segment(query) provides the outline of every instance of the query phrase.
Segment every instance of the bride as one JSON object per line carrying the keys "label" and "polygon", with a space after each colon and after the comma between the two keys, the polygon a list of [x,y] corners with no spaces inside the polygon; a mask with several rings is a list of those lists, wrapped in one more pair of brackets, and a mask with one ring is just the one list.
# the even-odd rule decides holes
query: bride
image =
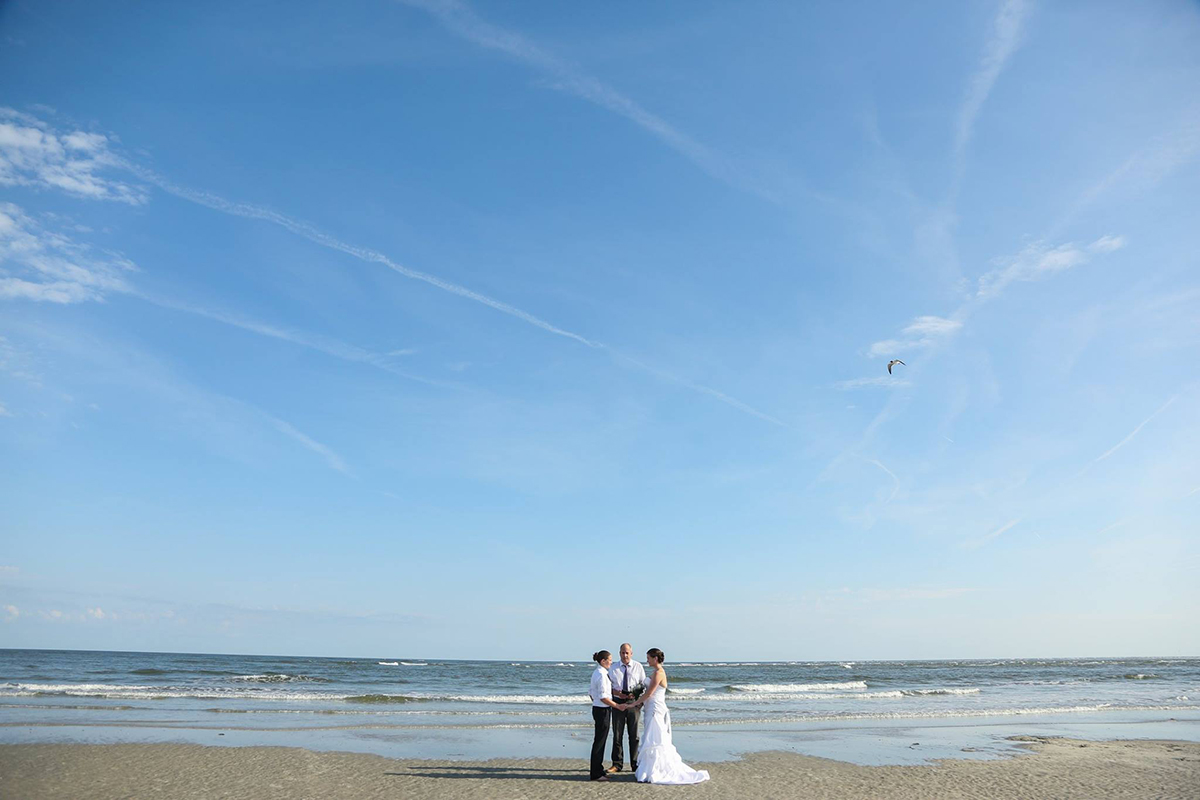
{"label": "bride", "polygon": [[706,770],[693,770],[683,762],[672,742],[670,713],[666,703],[668,680],[663,665],[665,658],[661,649],[653,648],[647,651],[647,667],[654,672],[648,687],[633,706],[645,706],[645,725],[637,759],[636,781],[657,784],[693,784],[708,780],[710,776]]}

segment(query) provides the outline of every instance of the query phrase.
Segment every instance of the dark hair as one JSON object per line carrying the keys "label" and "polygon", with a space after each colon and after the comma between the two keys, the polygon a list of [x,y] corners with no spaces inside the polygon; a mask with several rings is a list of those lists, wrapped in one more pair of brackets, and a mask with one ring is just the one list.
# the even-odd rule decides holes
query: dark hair
{"label": "dark hair", "polygon": [[602,661],[611,657],[611,653],[607,650],[602,650],[593,654],[592,659],[598,663],[602,662]]}
{"label": "dark hair", "polygon": [[651,648],[646,654],[657,661],[657,663],[661,664],[665,662],[665,656],[662,650],[655,648]]}

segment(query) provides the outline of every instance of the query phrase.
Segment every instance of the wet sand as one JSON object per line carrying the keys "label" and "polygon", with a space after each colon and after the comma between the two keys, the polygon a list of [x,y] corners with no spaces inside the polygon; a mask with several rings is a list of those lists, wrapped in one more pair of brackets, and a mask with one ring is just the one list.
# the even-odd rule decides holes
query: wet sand
{"label": "wet sand", "polygon": [[640,785],[626,772],[606,784],[588,782],[585,760],[543,759],[472,762],[435,760],[395,760],[367,754],[320,752],[284,747],[225,747],[184,744],[25,744],[0,746],[0,798],[225,798],[464,798],[657,797],[669,793],[690,798],[948,798],[1111,797],[1200,798],[1200,743],[1163,741],[1087,741],[1020,736],[1029,754],[998,760],[945,760],[918,766],[864,766],[788,753],[757,753],[740,761],[691,765],[711,770],[712,781],[687,788]]}

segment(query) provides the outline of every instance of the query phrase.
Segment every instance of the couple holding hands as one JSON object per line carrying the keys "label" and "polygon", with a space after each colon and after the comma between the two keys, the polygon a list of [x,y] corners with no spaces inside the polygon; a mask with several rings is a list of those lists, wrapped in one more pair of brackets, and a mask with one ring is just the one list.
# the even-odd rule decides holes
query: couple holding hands
{"label": "couple holding hands", "polygon": [[[598,665],[592,676],[589,692],[595,726],[595,736],[592,747],[590,776],[592,781],[609,781],[607,772],[620,772],[624,767],[623,749],[625,734],[628,730],[631,765],[637,781],[658,784],[691,784],[709,780],[709,772],[693,770],[684,763],[672,743],[670,716],[666,703],[668,677],[664,668],[665,656],[661,650],[653,648],[646,652],[646,666],[650,671],[649,679],[641,664],[632,660],[632,646],[626,642],[619,647],[620,663],[614,664],[610,651],[602,650],[592,655]],[[603,756],[610,728],[614,731],[611,768],[606,772],[603,765]],[[640,754],[638,731],[639,713],[644,707],[646,722]]]}

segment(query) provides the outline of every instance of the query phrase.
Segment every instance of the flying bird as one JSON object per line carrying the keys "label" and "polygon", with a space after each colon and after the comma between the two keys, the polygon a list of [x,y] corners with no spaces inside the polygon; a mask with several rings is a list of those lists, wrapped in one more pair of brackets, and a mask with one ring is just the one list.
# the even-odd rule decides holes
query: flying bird
{"label": "flying bird", "polygon": [[892,360],[887,364],[887,368],[889,375],[892,374],[892,367],[898,364],[907,366],[902,360],[895,359],[897,360]]}

